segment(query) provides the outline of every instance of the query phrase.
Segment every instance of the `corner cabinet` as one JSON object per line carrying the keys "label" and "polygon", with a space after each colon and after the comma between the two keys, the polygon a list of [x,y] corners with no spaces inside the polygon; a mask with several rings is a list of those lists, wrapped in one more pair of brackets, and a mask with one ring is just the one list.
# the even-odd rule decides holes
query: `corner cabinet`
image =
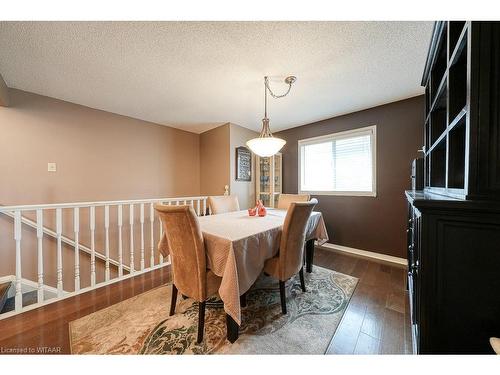
{"label": "corner cabinet", "polygon": [[256,198],[262,200],[265,207],[271,207],[273,208],[277,206],[279,196],[282,192],[282,153],[278,153],[270,157],[256,157],[257,168],[256,169]]}
{"label": "corner cabinet", "polygon": [[493,353],[489,343],[489,337],[500,336],[500,22],[436,22],[422,82],[426,93],[425,119],[423,143],[424,159],[424,191],[407,191],[408,213],[407,243],[409,304],[411,312],[413,347],[415,353]]}

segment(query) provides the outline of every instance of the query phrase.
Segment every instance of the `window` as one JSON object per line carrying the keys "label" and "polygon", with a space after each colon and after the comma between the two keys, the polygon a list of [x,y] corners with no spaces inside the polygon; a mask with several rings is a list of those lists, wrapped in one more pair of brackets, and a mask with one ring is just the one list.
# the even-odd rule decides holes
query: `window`
{"label": "window", "polygon": [[363,128],[298,141],[299,153],[299,189],[301,193],[309,193],[319,195],[351,195],[376,196],[376,125]]}

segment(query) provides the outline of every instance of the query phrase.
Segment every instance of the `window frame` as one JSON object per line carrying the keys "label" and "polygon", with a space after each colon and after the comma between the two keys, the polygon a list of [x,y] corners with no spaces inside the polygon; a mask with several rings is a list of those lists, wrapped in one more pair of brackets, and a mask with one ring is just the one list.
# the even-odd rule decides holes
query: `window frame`
{"label": "window frame", "polygon": [[[334,196],[360,196],[377,197],[377,161],[377,151],[376,147],[377,143],[377,125],[372,125],[364,127],[348,130],[346,131],[336,132],[325,135],[298,140],[298,190],[299,194],[304,194]],[[371,191],[324,191],[302,190],[302,170],[303,156],[301,146],[323,143],[329,140],[335,140],[345,138],[350,138],[357,135],[365,135],[370,133],[371,137],[372,167],[372,187]]]}

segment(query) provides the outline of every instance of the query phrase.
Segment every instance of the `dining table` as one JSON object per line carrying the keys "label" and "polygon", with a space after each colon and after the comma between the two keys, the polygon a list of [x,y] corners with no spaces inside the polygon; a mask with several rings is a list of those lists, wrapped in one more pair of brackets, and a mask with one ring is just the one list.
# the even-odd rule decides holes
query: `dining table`
{"label": "dining table", "polygon": [[[214,215],[202,216],[198,217],[205,245],[207,257],[207,268],[221,278],[221,284],[218,291],[226,314],[227,338],[231,343],[237,340],[241,323],[241,310],[240,297],[245,295],[263,271],[265,261],[273,257],[278,253],[283,225],[287,211],[268,208],[265,216],[250,216],[247,210],[237,211]],[[315,241],[323,243],[329,240],[325,224],[321,212],[313,211],[307,223],[305,251],[306,272],[312,272],[312,267]],[[168,245],[165,236],[160,243],[160,251],[168,254]]]}

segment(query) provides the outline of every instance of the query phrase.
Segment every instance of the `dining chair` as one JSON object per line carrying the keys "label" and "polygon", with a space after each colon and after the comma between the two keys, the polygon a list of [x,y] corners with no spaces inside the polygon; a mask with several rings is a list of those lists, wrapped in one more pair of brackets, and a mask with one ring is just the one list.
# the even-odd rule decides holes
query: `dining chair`
{"label": "dining chair", "polygon": [[237,195],[229,195],[227,196],[210,196],[208,199],[208,204],[211,214],[219,214],[241,210],[240,209]]}
{"label": "dining chair", "polygon": [[490,339],[490,343],[495,353],[500,355],[500,338],[491,337]]}
{"label": "dining chair", "polygon": [[200,343],[203,339],[206,301],[208,297],[217,294],[222,279],[206,268],[206,250],[198,219],[191,205],[169,206],[156,204],[154,207],[160,217],[168,243],[169,253],[163,256],[170,255],[173,278],[170,311],[170,316],[174,315],[178,291],[184,296],[192,298],[198,302],[198,323],[197,342]]}
{"label": "dining chair", "polygon": [[310,200],[310,195],[308,194],[280,194],[278,199],[278,203],[277,208],[279,209],[283,209],[287,210],[292,202],[306,202]]}
{"label": "dining chair", "polygon": [[302,291],[306,292],[303,270],[304,247],[307,225],[310,216],[314,207],[318,202],[314,197],[311,201],[305,202],[292,202],[289,207],[286,215],[283,227],[278,255],[267,260],[264,265],[264,272],[269,275],[279,280],[281,304],[283,314],[287,313],[286,305],[285,282],[293,276],[299,273],[300,280]]}

